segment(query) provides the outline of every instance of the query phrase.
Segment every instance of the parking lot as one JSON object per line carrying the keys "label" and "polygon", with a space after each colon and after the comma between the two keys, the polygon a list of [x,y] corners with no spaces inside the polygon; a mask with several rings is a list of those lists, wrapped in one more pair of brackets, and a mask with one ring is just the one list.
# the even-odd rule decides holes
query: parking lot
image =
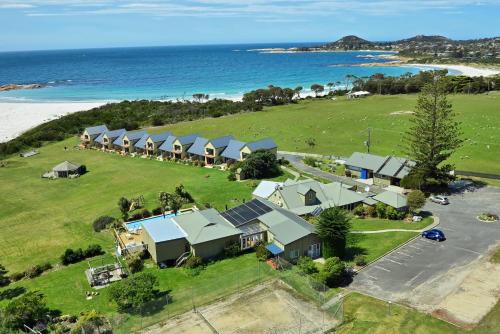
{"label": "parking lot", "polygon": [[459,193],[449,196],[450,204],[445,206],[428,202],[423,210],[431,212],[441,220],[438,227],[445,233],[447,240],[440,242],[425,239],[420,237],[369,266],[355,277],[350,288],[384,300],[401,302],[429,312],[435,311],[445,298],[457,290],[465,279],[488,252],[500,243],[500,223],[480,223],[476,218],[481,212],[489,212],[500,213],[500,188],[486,187],[471,192]]}

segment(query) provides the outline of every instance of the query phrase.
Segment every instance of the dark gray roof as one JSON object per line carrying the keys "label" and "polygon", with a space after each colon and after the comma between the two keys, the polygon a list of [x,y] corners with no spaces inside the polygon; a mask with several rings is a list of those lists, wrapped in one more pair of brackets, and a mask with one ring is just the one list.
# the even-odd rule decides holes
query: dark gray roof
{"label": "dark gray roof", "polygon": [[170,136],[172,135],[172,133],[168,131],[164,132],[163,133],[150,135],[150,137],[154,143],[158,143],[163,142]]}
{"label": "dark gray roof", "polygon": [[173,151],[173,142],[178,138],[172,135],[169,135],[164,142],[160,145],[159,149],[162,151],[171,152]]}
{"label": "dark gray roof", "polygon": [[266,138],[260,140],[248,143],[245,145],[252,151],[263,150],[267,150],[277,148],[276,144],[272,138]]}
{"label": "dark gray roof", "polygon": [[269,206],[258,200],[254,198],[254,200],[244,203],[238,206],[221,213],[221,216],[230,222],[233,226],[238,227],[243,225],[254,220],[258,217],[273,210]]}
{"label": "dark gray roof", "polygon": [[381,193],[380,193],[373,197],[374,200],[384,203],[397,209],[401,208],[405,208],[407,205],[407,198],[403,195],[395,192],[389,191],[385,191]]}
{"label": "dark gray roof", "polygon": [[116,129],[118,130],[113,130],[109,131],[109,130],[99,135],[95,140],[97,142],[103,144],[102,140],[105,134],[110,140],[112,140],[118,137],[127,131],[124,129]]}
{"label": "dark gray roof", "polygon": [[69,161],[65,161],[57,165],[53,168],[53,171],[61,172],[65,172],[74,171],[78,170],[81,166],[80,164],[71,162]]}
{"label": "dark gray roof", "polygon": [[189,135],[181,136],[177,138],[181,144],[182,145],[184,146],[185,145],[193,144],[197,137],[199,137],[199,135],[197,134],[191,134]]}
{"label": "dark gray roof", "polygon": [[144,135],[148,135],[146,131],[135,131],[133,132],[125,132],[120,135],[113,143],[115,145],[119,146],[123,146],[123,140],[126,135],[130,142],[131,141],[140,140]]}
{"label": "dark gray roof", "polygon": [[240,160],[240,149],[244,147],[246,143],[236,140],[230,140],[227,146],[221,154],[221,156],[227,158],[236,160]]}
{"label": "dark gray roof", "polygon": [[213,139],[209,140],[209,144],[210,143],[216,148],[220,148],[225,147],[229,144],[230,140],[234,139],[234,137],[229,135],[230,136],[226,136]]}
{"label": "dark gray roof", "polygon": [[191,146],[187,151],[188,153],[203,156],[205,153],[205,146],[208,141],[208,139],[201,137],[197,137],[194,142]]}
{"label": "dark gray roof", "polygon": [[90,135],[98,135],[104,132],[108,131],[106,125],[97,125],[99,126],[88,127],[84,130]]}
{"label": "dark gray roof", "polygon": [[387,156],[384,157],[367,153],[354,152],[351,156],[345,163],[345,165],[350,166],[358,167],[364,169],[376,171],[380,169],[384,164],[388,158]]}

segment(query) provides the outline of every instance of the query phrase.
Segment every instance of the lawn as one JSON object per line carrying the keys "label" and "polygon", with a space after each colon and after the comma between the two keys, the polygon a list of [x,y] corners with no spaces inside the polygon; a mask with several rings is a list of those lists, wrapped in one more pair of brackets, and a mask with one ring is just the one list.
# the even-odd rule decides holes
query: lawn
{"label": "lawn", "polygon": [[404,221],[393,220],[379,219],[374,218],[358,219],[352,219],[352,231],[372,231],[390,229],[420,230],[430,225],[433,221],[431,217],[426,217],[420,222],[409,223]]}
{"label": "lawn", "polygon": [[[225,205],[234,206],[238,204],[244,199],[250,199],[255,181],[231,182],[227,180],[227,173],[216,170],[137,158],[123,157],[91,150],[64,150],[64,146],[71,147],[77,142],[75,138],[42,147],[39,155],[28,158],[14,157],[6,161],[7,167],[0,168],[0,190],[2,194],[0,209],[0,262],[11,272],[23,270],[30,265],[48,261],[55,263],[66,248],[84,247],[92,243],[99,243],[109,252],[113,246],[113,240],[110,233],[94,233],[91,226],[94,219],[101,215],[120,216],[117,204],[119,198],[123,196],[130,198],[144,195],[147,209],[152,209],[158,206],[157,195],[160,191],[173,191],[175,186],[182,183],[198,204],[210,203],[215,208],[224,209]],[[87,165],[89,172],[78,179],[45,180],[40,175],[65,159]]]}
{"label": "lawn", "polygon": [[347,255],[346,260],[351,263],[353,262],[355,256],[359,254],[365,255],[366,259],[368,262],[372,261],[398,246],[403,243],[416,236],[417,232],[383,232],[385,233],[365,234],[350,234],[348,238],[347,251]]}
{"label": "lawn", "polygon": [[[402,135],[409,125],[410,114],[400,113],[413,110],[416,104],[417,95],[396,95],[392,96],[373,96],[365,99],[351,100],[340,98],[336,100],[311,100],[291,105],[268,108],[263,112],[239,114],[225,117],[187,122],[151,129],[151,133],[168,129],[179,135],[196,132],[204,136],[211,137],[231,134],[241,140],[253,140],[267,136],[273,137],[281,150],[349,156],[353,151],[365,151],[364,142],[367,136],[367,129],[371,127],[372,153],[384,155],[389,154],[401,155],[404,151],[402,145]],[[452,103],[458,119],[462,124],[464,138],[468,139],[451,159],[459,170],[465,170],[500,174],[500,155],[494,153],[500,149],[500,112],[500,93],[494,92],[489,94],[475,95],[450,95],[449,98]],[[306,138],[314,137],[316,145],[311,148],[306,143]]]}
{"label": "lawn", "polygon": [[495,307],[481,322],[477,327],[469,331],[456,327],[438,319],[409,308],[391,304],[390,313],[388,304],[382,301],[363,295],[356,293],[350,293],[345,297],[344,306],[344,324],[335,330],[336,333],[347,333],[351,334],[372,332],[370,333],[399,333],[404,334],[423,333],[456,334],[462,333],[477,334],[489,334],[498,333],[498,329],[500,325],[500,304],[497,303]]}
{"label": "lawn", "polygon": [[[39,277],[31,280],[26,280],[11,284],[6,288],[0,289],[0,294],[10,289],[41,290],[47,298],[49,308],[60,310],[64,314],[78,314],[83,311],[95,310],[111,318],[116,332],[126,333],[139,328],[147,326],[174,315],[186,312],[193,308],[193,304],[199,306],[236,292],[248,285],[264,281],[276,274],[266,264],[258,261],[255,254],[251,253],[236,258],[219,261],[209,265],[197,275],[193,276],[186,270],[182,268],[159,269],[151,264],[144,271],[151,272],[157,276],[160,283],[159,290],[164,291],[171,290],[172,302],[168,305],[162,304],[153,312],[146,314],[142,318],[137,315],[127,314],[116,314],[116,306],[108,301],[107,289],[99,290],[100,294],[91,300],[86,300],[85,292],[90,290],[84,274],[87,264],[83,262],[68,267],[64,269],[46,273]],[[8,299],[0,300],[0,306],[7,303]]]}

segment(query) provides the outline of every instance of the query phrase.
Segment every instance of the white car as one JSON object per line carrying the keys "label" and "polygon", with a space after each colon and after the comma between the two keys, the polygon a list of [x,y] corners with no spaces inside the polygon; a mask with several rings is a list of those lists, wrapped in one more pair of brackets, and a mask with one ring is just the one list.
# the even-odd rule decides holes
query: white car
{"label": "white car", "polygon": [[431,202],[437,203],[442,205],[446,205],[449,204],[448,198],[444,196],[440,195],[433,195],[429,198]]}

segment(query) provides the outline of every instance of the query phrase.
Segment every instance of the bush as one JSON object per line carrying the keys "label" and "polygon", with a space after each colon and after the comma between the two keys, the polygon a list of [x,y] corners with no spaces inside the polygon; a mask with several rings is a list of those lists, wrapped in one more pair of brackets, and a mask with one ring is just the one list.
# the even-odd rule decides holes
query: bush
{"label": "bush", "polygon": [[192,269],[196,268],[202,265],[203,263],[203,261],[201,257],[195,256],[190,256],[186,261],[184,266],[186,267],[184,268]]}
{"label": "bush", "polygon": [[33,278],[37,277],[41,275],[43,271],[41,267],[42,266],[36,265],[32,265],[34,266],[30,266],[25,272],[25,277],[30,279]]}
{"label": "bush", "polygon": [[309,257],[305,256],[306,257],[300,257],[297,262],[297,266],[300,270],[306,274],[311,274],[319,272],[313,260]]}
{"label": "bush", "polygon": [[230,170],[228,175],[227,178],[230,181],[236,181],[236,175],[234,170]]}
{"label": "bush", "polygon": [[326,258],[324,265],[322,269],[316,276],[319,281],[324,284],[330,287],[334,287],[339,285],[343,280],[345,276],[345,263],[341,261],[338,257],[332,257],[327,259]]}
{"label": "bush", "polygon": [[374,207],[372,206],[368,206],[365,208],[365,212],[366,216],[372,217],[376,217],[376,211]]}
{"label": "bush", "polygon": [[387,205],[381,202],[378,202],[375,207],[376,212],[378,217],[382,219],[386,218],[386,211]]}
{"label": "bush", "polygon": [[405,212],[396,210],[396,209],[390,206],[387,206],[386,211],[386,217],[391,220],[400,220],[404,218],[406,214]]}
{"label": "bush", "polygon": [[259,243],[259,244],[255,246],[255,250],[257,258],[261,261],[265,261],[270,257],[271,253],[265,248],[265,244],[261,243]]}
{"label": "bush", "polygon": [[88,258],[93,257],[98,255],[102,255],[104,253],[102,250],[101,246],[97,244],[92,244],[94,245],[89,245],[88,248],[83,251],[83,254],[84,258]]}
{"label": "bush", "polygon": [[26,277],[25,272],[15,272],[17,273],[12,273],[9,277],[11,281],[15,282],[20,280]]}
{"label": "bush", "polygon": [[241,174],[248,178],[256,179],[260,179],[269,177],[273,177],[277,176],[281,174],[281,170],[277,162],[275,154],[269,151],[263,150],[259,150],[252,153],[247,157],[245,161],[241,162]]}
{"label": "bush", "polygon": [[99,216],[93,223],[93,228],[95,232],[99,232],[107,228],[110,224],[114,222],[115,219],[113,217],[107,216]]}
{"label": "bush", "polygon": [[314,167],[316,167],[316,159],[312,157],[308,156],[306,156],[305,158],[304,156],[303,162],[307,165]]}
{"label": "bush", "polygon": [[236,243],[232,243],[224,248],[222,253],[222,257],[225,258],[232,258],[238,256],[240,252],[240,246],[239,244],[235,242]]}
{"label": "bush", "polygon": [[402,187],[408,189],[420,189],[426,183],[424,178],[422,174],[415,171],[412,171],[401,180],[400,185]]}
{"label": "bush", "polygon": [[354,261],[357,266],[365,266],[367,264],[367,260],[365,256],[361,254],[359,254],[355,256]]}
{"label": "bush", "polygon": [[163,212],[161,207],[156,207],[158,208],[154,208],[152,211],[152,213],[155,217],[157,215],[161,215],[162,213]]}
{"label": "bush", "polygon": [[142,216],[142,218],[147,218],[152,216],[151,212],[149,210],[145,209],[144,208],[141,212]]}
{"label": "bush", "polygon": [[426,199],[425,195],[422,191],[418,190],[414,190],[408,194],[407,199],[408,205],[411,212],[415,212],[420,209],[425,205]]}
{"label": "bush", "polygon": [[143,260],[140,255],[141,254],[134,254],[132,255],[127,257],[126,260],[127,265],[131,273],[136,273],[142,271],[144,264]]}
{"label": "bush", "polygon": [[362,204],[361,204],[357,206],[353,209],[352,213],[357,216],[362,217],[365,215],[365,210]]}
{"label": "bush", "polygon": [[90,245],[87,249],[83,250],[79,248],[75,250],[71,249],[66,249],[65,253],[61,257],[61,264],[66,265],[79,262],[87,258],[103,254],[101,246],[95,244],[94,245]]}

